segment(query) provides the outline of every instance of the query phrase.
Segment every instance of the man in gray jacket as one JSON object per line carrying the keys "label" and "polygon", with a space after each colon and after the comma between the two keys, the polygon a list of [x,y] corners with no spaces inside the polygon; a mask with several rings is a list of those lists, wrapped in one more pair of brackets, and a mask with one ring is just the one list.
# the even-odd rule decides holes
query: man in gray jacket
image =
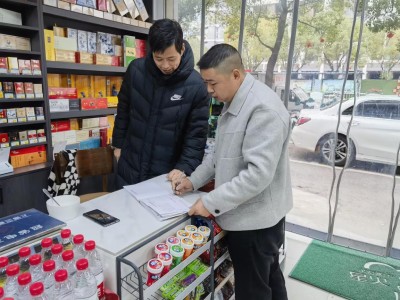
{"label": "man in gray jacket", "polygon": [[182,178],[173,173],[169,175],[176,193],[179,194],[198,189],[215,177],[215,189],[195,202],[189,211],[189,215],[215,216],[218,223],[227,233],[228,247],[235,271],[235,298],[241,300],[287,299],[284,277],[279,266],[279,249],[284,240],[284,228],[285,216],[292,207],[292,193],[289,167],[288,148],[290,129],[289,115],[278,96],[267,86],[245,73],[240,55],[235,48],[227,44],[219,44],[211,48],[200,60],[197,65],[211,95],[218,100],[224,102],[224,107],[218,121],[214,156],[204,161],[189,177]]}

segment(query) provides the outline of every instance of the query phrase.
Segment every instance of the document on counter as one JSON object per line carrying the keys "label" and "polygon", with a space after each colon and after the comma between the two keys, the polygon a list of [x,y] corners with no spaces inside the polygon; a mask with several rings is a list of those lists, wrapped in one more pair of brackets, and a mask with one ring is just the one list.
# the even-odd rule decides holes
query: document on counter
{"label": "document on counter", "polygon": [[160,220],[164,220],[178,216],[187,213],[190,209],[189,205],[185,202],[183,198],[174,195],[171,189],[160,185],[154,182],[145,181],[140,183],[128,186],[124,186],[124,189],[130,193],[139,203],[151,212]]}

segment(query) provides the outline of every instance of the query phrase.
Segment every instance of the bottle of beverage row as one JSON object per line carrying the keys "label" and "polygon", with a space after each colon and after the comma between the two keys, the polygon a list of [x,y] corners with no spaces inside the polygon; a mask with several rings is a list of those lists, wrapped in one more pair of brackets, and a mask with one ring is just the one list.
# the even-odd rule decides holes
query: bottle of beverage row
{"label": "bottle of beverage row", "polygon": [[9,261],[8,257],[0,257],[0,287],[4,287],[5,283],[7,278],[6,269],[9,263]]}
{"label": "bottle of beverage row", "polygon": [[54,260],[56,266],[56,270],[60,269],[62,266],[63,262],[62,258],[63,246],[60,244],[54,244],[51,249],[52,253],[52,260]]}
{"label": "bottle of beverage row", "polygon": [[31,285],[29,289],[31,297],[31,300],[42,300],[59,299],[57,298],[51,298],[46,295],[45,292],[44,286],[42,282],[36,282]]}
{"label": "bottle of beverage row", "polygon": [[13,297],[17,294],[18,290],[18,276],[20,271],[19,266],[18,264],[12,264],[7,267],[6,272],[7,274],[7,278],[6,283],[4,288],[5,296],[8,297]]}
{"label": "bottle of beverage row", "polygon": [[40,254],[33,254],[29,259],[30,268],[30,272],[32,277],[32,282],[38,282],[43,280],[43,275],[42,266],[41,264],[42,258]]}
{"label": "bottle of beverage row", "polygon": [[84,258],[85,254],[84,245],[84,237],[82,234],[78,234],[73,237],[73,242],[74,248],[73,246],[74,256],[76,261],[80,259],[80,258]]}
{"label": "bottle of beverage row", "polygon": [[73,246],[71,238],[71,230],[69,229],[65,229],[61,230],[61,237],[62,241],[61,242],[62,245],[64,250],[72,250]]}
{"label": "bottle of beverage row", "polygon": [[19,261],[20,271],[21,273],[28,272],[29,270],[30,265],[29,264],[29,258],[31,254],[31,250],[30,247],[23,247],[21,248],[20,248],[18,253],[19,257]]}
{"label": "bottle of beverage row", "polygon": [[55,280],[54,273],[55,275],[55,264],[54,260],[51,259],[46,261],[43,264],[43,269],[44,273],[43,282],[44,286],[45,294],[51,298],[53,294],[54,290]]}
{"label": "bottle of beverage row", "polygon": [[76,264],[77,271],[75,279],[74,289],[75,299],[97,300],[99,299],[97,295],[97,288],[96,279],[93,274],[89,270],[89,264],[87,259],[83,258],[77,261]]}
{"label": "bottle of beverage row", "polygon": [[51,238],[44,238],[41,242],[41,253],[40,253],[43,259],[43,261],[47,261],[47,260],[51,259],[52,255],[51,248],[53,244],[53,242]]}
{"label": "bottle of beverage row", "polygon": [[15,298],[19,299],[17,300],[22,300],[29,299],[29,294],[30,296],[29,289],[30,285],[32,282],[31,274],[28,272],[27,272],[20,274],[18,277],[18,283],[19,285],[17,293]]}
{"label": "bottle of beverage row", "polygon": [[98,297],[103,300],[105,294],[104,287],[104,276],[103,272],[102,265],[99,254],[96,250],[96,246],[95,241],[91,240],[90,240],[85,243],[86,257],[88,259],[90,272],[95,276],[97,285]]}

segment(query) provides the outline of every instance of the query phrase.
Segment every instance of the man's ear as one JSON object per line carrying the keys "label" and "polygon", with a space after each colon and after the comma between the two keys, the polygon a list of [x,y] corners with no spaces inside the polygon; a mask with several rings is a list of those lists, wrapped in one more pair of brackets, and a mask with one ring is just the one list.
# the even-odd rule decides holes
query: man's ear
{"label": "man's ear", "polygon": [[242,74],[241,73],[238,69],[235,69],[231,72],[233,72],[234,79],[236,80],[240,79]]}
{"label": "man's ear", "polygon": [[185,50],[185,43],[183,43],[182,46],[181,55],[183,55]]}

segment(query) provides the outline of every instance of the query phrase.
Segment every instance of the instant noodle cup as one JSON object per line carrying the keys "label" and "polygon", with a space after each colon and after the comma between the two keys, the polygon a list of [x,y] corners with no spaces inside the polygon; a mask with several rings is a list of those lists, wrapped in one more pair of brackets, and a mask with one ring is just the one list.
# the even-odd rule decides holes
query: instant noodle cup
{"label": "instant noodle cup", "polygon": [[194,242],[191,238],[185,238],[181,240],[181,246],[184,250],[183,260],[184,260],[193,252]]}
{"label": "instant noodle cup", "polygon": [[186,225],[185,227],[185,231],[189,233],[190,234],[195,233],[193,232],[197,232],[197,227],[193,225]]}
{"label": "instant noodle cup", "polygon": [[187,231],[183,230],[178,230],[177,233],[177,237],[181,240],[185,238],[189,238],[190,236],[190,235]]}
{"label": "instant noodle cup", "polygon": [[182,261],[184,253],[184,249],[179,245],[175,245],[170,248],[170,253],[172,257],[172,263],[170,269],[172,269],[175,267]]}
{"label": "instant noodle cup", "polygon": [[180,245],[180,239],[178,237],[172,236],[170,238],[169,236],[166,240],[166,243],[169,247],[170,248],[174,245]]}
{"label": "instant noodle cup", "polygon": [[165,243],[159,243],[155,245],[154,249],[156,256],[161,253],[166,252],[168,253],[169,251],[169,246]]}
{"label": "instant noodle cup", "polygon": [[158,254],[157,258],[163,263],[163,269],[161,273],[161,276],[163,276],[167,273],[169,272],[172,262],[172,256],[170,253],[166,253],[165,252]]}
{"label": "instant noodle cup", "polygon": [[161,260],[152,258],[154,259],[150,259],[147,264],[147,271],[148,275],[146,284],[149,286],[150,286],[160,278],[164,267],[162,262]]}
{"label": "instant noodle cup", "polygon": [[208,241],[211,231],[209,227],[205,226],[201,226],[198,228],[198,232],[202,234],[204,238],[204,243],[206,243]]}
{"label": "instant noodle cup", "polygon": [[204,238],[202,234],[198,232],[195,232],[191,234],[191,238],[193,241],[194,242],[193,251],[195,251],[201,247],[204,243]]}

